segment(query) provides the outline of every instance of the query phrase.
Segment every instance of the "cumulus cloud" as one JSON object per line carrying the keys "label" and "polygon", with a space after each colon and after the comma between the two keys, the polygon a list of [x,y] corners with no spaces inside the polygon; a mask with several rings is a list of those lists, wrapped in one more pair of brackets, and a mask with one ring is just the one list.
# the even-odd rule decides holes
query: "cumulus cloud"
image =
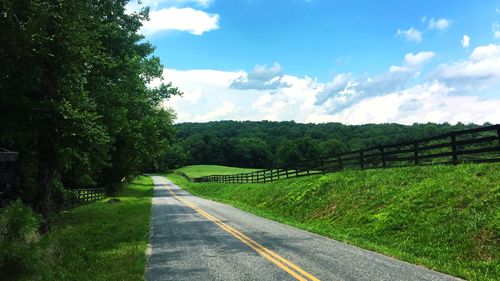
{"label": "cumulus cloud", "polygon": [[161,31],[172,30],[185,31],[195,35],[201,35],[206,32],[218,29],[219,27],[219,15],[207,13],[203,11],[190,8],[167,8],[163,9],[150,11],[150,21],[144,22],[140,31],[142,34],[151,35]]}
{"label": "cumulus cloud", "polygon": [[451,22],[450,20],[444,19],[445,18],[435,20],[434,18],[429,19],[428,28],[430,30],[439,30],[443,31],[447,29],[450,26]]}
{"label": "cumulus cloud", "polygon": [[316,105],[323,105],[329,113],[335,113],[343,110],[357,103],[362,100],[373,96],[386,94],[404,88],[406,84],[417,75],[424,65],[435,56],[435,53],[430,51],[424,51],[417,53],[409,53],[405,55],[402,67],[394,65],[390,67],[388,72],[377,75],[360,78],[356,78],[348,74],[342,74],[335,76],[331,82],[324,84],[323,88],[316,96]]}
{"label": "cumulus cloud", "polygon": [[469,58],[465,60],[447,64],[441,64],[437,69],[433,75],[435,78],[452,83],[481,85],[481,87],[485,87],[491,84],[498,84],[500,80],[500,45],[490,44],[491,45],[480,46],[474,49]]}
{"label": "cumulus cloud", "polygon": [[493,34],[496,39],[500,39],[500,24],[499,22],[495,22],[494,24],[493,22],[492,28]]}
{"label": "cumulus cloud", "polygon": [[[500,88],[500,45],[491,44],[475,48],[466,59],[439,65],[427,75],[414,80],[415,75],[435,54],[431,52],[409,53],[402,60],[401,66],[394,66],[379,75],[359,77],[346,73],[337,75],[329,82],[323,83],[311,78],[286,75],[277,64],[270,67],[258,66],[251,74],[240,71],[231,72],[208,70],[165,70],[165,81],[171,81],[183,90],[185,96],[175,97],[165,102],[165,106],[173,107],[177,111],[178,122],[224,120],[294,120],[298,122],[340,122],[350,124],[379,123],[395,122],[405,124],[432,122],[471,122],[480,123],[489,122],[496,123],[500,122],[500,97],[496,93],[490,96],[484,95],[489,89],[493,91]],[[236,79],[250,76],[267,80],[277,77],[288,86],[271,90],[267,89],[248,89],[248,94],[242,95],[240,90],[230,87]]]}
{"label": "cumulus cloud", "polygon": [[412,28],[405,30],[398,29],[396,33],[396,36],[405,38],[408,42],[409,41],[420,43],[423,39],[422,32],[412,27]]}
{"label": "cumulus cloud", "polygon": [[251,73],[247,73],[233,80],[230,87],[234,89],[246,90],[250,89],[263,90],[274,90],[290,86],[283,79],[283,73],[281,67],[278,63],[274,63],[270,68],[265,65],[256,65]]}
{"label": "cumulus cloud", "polygon": [[463,35],[463,37],[461,41],[461,43],[462,47],[467,48],[468,48],[470,44],[470,40],[471,38],[467,35]]}
{"label": "cumulus cloud", "polygon": [[367,98],[352,106],[334,114],[329,114],[320,110],[310,114],[305,122],[340,122],[350,124],[383,123],[393,123],[408,124],[430,122],[440,123],[445,122],[455,123],[460,122],[473,122],[478,123],[491,122],[495,123],[500,121],[500,117],[497,113],[500,105],[500,99],[492,100],[483,100],[476,96],[457,96],[453,95],[453,89],[438,81],[420,84],[400,91],[391,92],[385,95],[376,96]]}
{"label": "cumulus cloud", "polygon": [[435,53],[431,51],[421,51],[423,52],[415,53],[409,53],[405,55],[404,60],[407,65],[412,66],[422,66],[435,56]]}
{"label": "cumulus cloud", "polygon": [[212,4],[213,0],[139,0],[132,0],[126,4],[126,9],[129,13],[139,11],[144,7],[148,7],[152,10],[157,10],[161,8],[174,7],[186,7],[192,5],[203,8],[207,8]]}

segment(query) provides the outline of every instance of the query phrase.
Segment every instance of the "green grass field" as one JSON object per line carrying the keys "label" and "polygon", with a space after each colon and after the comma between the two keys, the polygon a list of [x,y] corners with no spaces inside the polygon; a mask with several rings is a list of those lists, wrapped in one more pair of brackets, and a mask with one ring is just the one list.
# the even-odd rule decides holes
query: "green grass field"
{"label": "green grass field", "polygon": [[186,166],[176,170],[182,172],[191,177],[199,177],[211,175],[226,175],[233,174],[246,173],[261,170],[261,169],[242,168],[234,167],[223,166],[213,165],[194,165],[190,166]]}
{"label": "green grass field", "polygon": [[105,199],[100,201],[72,209],[67,213],[59,214],[53,224],[53,232],[46,236],[53,260],[51,270],[52,280],[144,280],[144,275],[146,258],[145,253],[149,235],[149,230],[152,192],[153,188],[151,177],[140,177],[120,191],[117,198],[123,202],[113,204],[107,203]]}
{"label": "green grass field", "polygon": [[170,179],[193,194],[230,204],[250,212],[358,246],[470,280],[500,280],[500,164],[471,164],[454,166],[434,166],[368,170],[355,170],[295,179],[283,180],[265,184],[243,184],[191,183],[178,175],[168,174]]}

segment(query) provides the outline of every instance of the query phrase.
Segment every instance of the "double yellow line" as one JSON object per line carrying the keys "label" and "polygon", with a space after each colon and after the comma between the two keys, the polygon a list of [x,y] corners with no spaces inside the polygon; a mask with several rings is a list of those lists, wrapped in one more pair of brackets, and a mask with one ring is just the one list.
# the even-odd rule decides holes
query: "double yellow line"
{"label": "double yellow line", "polygon": [[224,230],[248,246],[268,260],[276,265],[300,281],[319,281],[319,279],[310,274],[288,260],[282,257],[276,253],[268,249],[232,227],[224,223],[215,217],[200,208],[193,203],[186,201],[175,194],[167,184],[166,186],[167,190],[171,193],[174,198],[191,208],[210,221],[216,224]]}

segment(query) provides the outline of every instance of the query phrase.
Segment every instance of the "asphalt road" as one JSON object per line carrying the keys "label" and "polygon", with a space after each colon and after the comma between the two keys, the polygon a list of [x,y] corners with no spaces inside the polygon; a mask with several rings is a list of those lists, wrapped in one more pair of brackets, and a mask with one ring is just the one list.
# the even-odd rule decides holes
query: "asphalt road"
{"label": "asphalt road", "polygon": [[456,278],[349,245],[250,214],[230,206],[194,196],[186,192],[163,177],[153,176],[155,186],[153,202],[151,232],[145,280],[336,280],[340,281],[347,280],[461,280]]}

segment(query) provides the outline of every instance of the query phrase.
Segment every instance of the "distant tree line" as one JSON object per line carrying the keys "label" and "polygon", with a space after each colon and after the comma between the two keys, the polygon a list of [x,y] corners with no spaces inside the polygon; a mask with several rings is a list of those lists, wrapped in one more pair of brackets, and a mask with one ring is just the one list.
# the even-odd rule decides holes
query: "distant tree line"
{"label": "distant tree line", "polygon": [[475,124],[463,124],[451,125],[447,123],[441,124],[414,124],[410,126],[394,124],[345,125],[338,123],[314,124],[304,124],[292,122],[274,122],[266,121],[256,122],[221,121],[204,123],[183,123],[175,125],[177,133],[176,142],[168,150],[168,155],[165,159],[165,166],[172,168],[190,164],[212,164],[258,168],[281,167],[293,167],[297,160],[312,158],[322,155],[331,155],[378,145],[394,143],[423,138],[451,131],[477,127]]}
{"label": "distant tree line", "polygon": [[172,123],[173,113],[161,108],[161,101],[180,92],[169,84],[150,87],[152,80],[161,77],[163,68],[158,57],[153,56],[154,47],[137,33],[142,21],[148,19],[148,9],[132,14],[125,13],[125,1],[104,0],[100,1],[78,0],[53,1],[43,0],[0,0],[0,24],[2,32],[0,45],[0,146],[19,153],[12,191],[47,219],[57,200],[63,200],[67,189],[98,186],[105,187],[108,193],[114,193],[123,180],[140,173],[146,169],[153,169],[162,163],[175,135]]}

